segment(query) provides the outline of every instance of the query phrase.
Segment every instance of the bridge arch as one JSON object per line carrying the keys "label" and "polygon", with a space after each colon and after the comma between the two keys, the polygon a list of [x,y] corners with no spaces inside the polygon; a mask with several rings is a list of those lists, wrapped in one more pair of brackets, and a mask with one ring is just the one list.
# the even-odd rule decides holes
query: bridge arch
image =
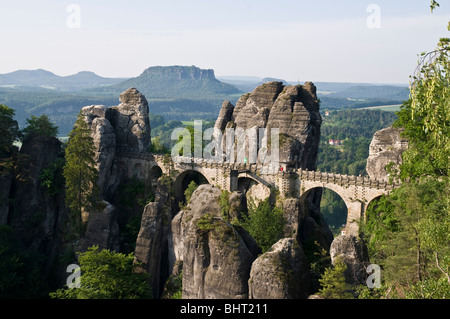
{"label": "bridge arch", "polygon": [[187,188],[188,188],[189,184],[193,181],[198,185],[206,184],[210,184],[209,180],[199,171],[194,169],[190,169],[184,171],[176,176],[174,183],[174,189],[175,199],[177,203],[180,202],[185,203],[186,199],[184,193]]}
{"label": "bridge arch", "polygon": [[367,221],[367,210],[371,205],[375,205],[375,208],[378,202],[381,198],[383,195],[384,194],[379,194],[381,195],[374,196],[368,201],[366,206],[364,208],[364,220]]}
{"label": "bridge arch", "polygon": [[335,237],[341,234],[347,224],[348,218],[348,207],[344,198],[337,192],[330,187],[326,187],[316,186],[317,187],[312,187],[305,191],[300,198],[301,205],[305,210],[307,201],[314,203],[317,203],[318,199],[312,197],[321,195],[320,204],[320,211],[325,221]]}
{"label": "bridge arch", "polygon": [[329,189],[336,193],[344,202],[347,208],[347,216],[345,226],[343,230],[345,234],[350,234],[354,235],[358,234],[359,224],[364,214],[364,210],[365,206],[363,201],[357,197],[353,198],[351,189],[336,183],[327,183],[316,181],[302,181],[301,192],[300,198],[302,205],[306,202],[307,197],[311,190],[315,189],[324,188]]}
{"label": "bridge arch", "polygon": [[238,190],[247,196],[252,198],[258,202],[262,201],[271,196],[272,194],[271,188],[270,188],[254,179],[246,176],[238,177]]}
{"label": "bridge arch", "polygon": [[367,202],[366,209],[364,210],[368,210],[367,209],[372,203],[376,203],[379,199],[380,200],[383,195],[384,194],[378,194],[370,198]]}
{"label": "bridge arch", "polygon": [[153,165],[155,166],[152,166],[149,172],[149,176],[152,180],[156,180],[160,178],[163,174],[163,173],[162,169],[157,165]]}

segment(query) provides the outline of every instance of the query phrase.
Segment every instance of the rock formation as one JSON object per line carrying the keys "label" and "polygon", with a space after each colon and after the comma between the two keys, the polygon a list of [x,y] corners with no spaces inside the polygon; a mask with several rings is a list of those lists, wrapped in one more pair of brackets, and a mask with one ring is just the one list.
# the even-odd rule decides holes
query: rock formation
{"label": "rock formation", "polygon": [[[146,272],[155,297],[160,297],[165,282],[171,272],[175,275],[182,274],[183,298],[306,298],[311,291],[311,274],[304,248],[306,243],[316,242],[327,251],[330,247],[332,236],[319,211],[320,192],[311,191],[304,204],[299,199],[285,198],[278,202],[283,207],[287,222],[284,237],[263,255],[255,241],[245,229],[230,222],[248,209],[245,195],[270,195],[270,189],[256,185],[249,190],[229,193],[229,216],[224,216],[220,202],[221,190],[211,185],[202,185],[193,193],[187,206],[177,213],[173,208],[178,206],[171,191],[170,177],[164,183],[156,178],[152,182],[156,200],[146,206],[142,215],[140,230],[136,240],[135,259],[139,272]],[[84,239],[73,247],[84,250],[93,245],[112,250],[119,250],[120,231],[118,221],[120,212],[115,206],[118,184],[134,176],[142,180],[151,180],[151,171],[156,165],[154,156],[147,152],[151,142],[148,104],[146,99],[135,87],[121,93],[119,106],[106,107],[99,105],[86,106],[81,111],[91,131],[95,148],[95,160],[99,175],[98,183],[104,200],[103,210],[90,212]],[[308,82],[303,85],[285,86],[280,82],[269,82],[258,87],[251,93],[242,96],[234,107],[228,100],[224,102],[215,126],[222,131],[228,128],[253,128],[280,129],[280,162],[285,166],[312,170],[316,168],[316,161],[319,144],[321,121],[315,86]],[[23,240],[48,254],[55,254],[64,218],[67,214],[63,195],[42,195],[43,189],[39,182],[39,173],[60,155],[61,145],[57,139],[23,144],[21,152],[30,156],[30,166],[24,166],[15,179],[2,175],[0,189],[5,191],[0,197],[0,222],[6,221],[23,232]],[[33,228],[34,233],[27,233],[25,227],[29,221],[36,221],[37,227]],[[7,207],[4,203],[6,198],[19,199]]]}
{"label": "rock formation", "polygon": [[[13,174],[0,177],[0,189],[2,190],[0,206],[2,214],[0,224],[6,224],[14,230],[21,242],[22,247],[28,251],[33,251],[46,256],[42,271],[47,275],[51,269],[50,265],[59,257],[60,250],[63,239],[64,226],[68,216],[68,212],[64,203],[64,185],[56,181],[57,176],[54,177],[54,188],[51,192],[43,185],[40,178],[43,171],[49,167],[62,157],[62,144],[57,138],[32,135],[23,142]],[[55,172],[56,175],[62,172]]]}
{"label": "rock formation", "polygon": [[222,131],[228,128],[241,129],[246,130],[252,128],[267,128],[265,142],[270,143],[270,129],[279,129],[279,162],[288,166],[312,170],[316,169],[316,160],[319,146],[321,118],[319,111],[319,105],[316,93],[316,87],[310,82],[295,86],[284,86],[282,82],[268,82],[259,86],[251,93],[243,95],[237,102],[235,108],[228,100],[223,103],[219,116],[214,127]]}
{"label": "rock formation", "polygon": [[408,142],[405,138],[401,137],[402,129],[396,129],[392,127],[380,130],[375,133],[369,148],[369,156],[367,160],[366,170],[371,179],[373,179],[389,181],[389,176],[385,167],[392,162],[394,163],[394,169],[398,167],[402,162],[402,158],[401,156],[402,152],[406,150],[408,146]]}
{"label": "rock formation", "polygon": [[284,238],[274,244],[270,250],[256,259],[252,265],[249,282],[249,297],[252,299],[298,299],[307,298],[310,292],[309,263],[305,255],[301,246],[295,239],[289,238]]}
{"label": "rock formation", "polygon": [[317,242],[320,246],[326,250],[328,250],[333,240],[333,235],[320,212],[320,208],[315,208],[312,203],[301,203],[300,199],[294,198],[290,198],[283,200],[282,205],[286,222],[285,231],[285,237],[289,237],[296,238],[300,243],[305,244],[309,242]]}
{"label": "rock formation", "polygon": [[232,299],[248,298],[248,287],[247,282],[249,278],[251,264],[256,257],[250,250],[244,240],[232,226],[222,219],[221,210],[219,203],[219,199],[221,192],[218,188],[208,185],[202,185],[193,193],[189,205],[176,215],[172,222],[173,241],[176,258],[183,261],[183,299],[200,298],[215,299],[219,298]]}
{"label": "rock formation", "polygon": [[330,253],[333,265],[338,258],[347,264],[347,269],[345,273],[346,282],[353,285],[365,284],[367,277],[366,267],[370,264],[368,254],[367,247],[363,240],[355,237],[355,236],[342,235],[335,238],[330,248]]}
{"label": "rock formation", "polygon": [[148,204],[145,208],[142,216],[140,230],[136,241],[135,258],[138,273],[142,272],[150,274],[150,285],[152,288],[154,297],[158,298],[164,283],[161,283],[161,273],[165,273],[161,267],[163,256],[163,252],[167,250],[171,213],[168,198],[168,189],[162,185],[159,185],[155,195],[155,201]]}
{"label": "rock formation", "polygon": [[107,249],[119,250],[118,238],[119,233],[116,208],[110,203],[115,200],[117,187],[123,179],[128,178],[128,174],[119,173],[123,167],[119,167],[115,161],[117,156],[120,152],[145,153],[151,144],[148,101],[136,88],[130,88],[120,95],[120,105],[107,108],[102,105],[93,105],[84,107],[81,111],[91,131],[95,149],[95,157],[96,167],[99,173],[98,182],[105,204],[105,209],[100,212],[90,212],[83,247],[84,251],[88,247],[95,244]]}
{"label": "rock formation", "polygon": [[150,132],[149,111],[147,99],[135,88],[131,88],[119,95],[121,104],[112,107],[108,109],[106,117],[113,126],[116,137],[116,143],[118,147],[124,147],[139,152],[145,151],[151,145]]}
{"label": "rock formation", "polygon": [[[328,228],[313,218],[310,211],[302,211],[299,199],[285,199],[282,204],[287,222],[284,238],[272,246],[270,250],[257,258],[261,251],[251,236],[240,227],[233,226],[224,219],[219,203],[221,191],[216,187],[209,185],[201,185],[193,194],[189,204],[173,218],[171,225],[172,233],[170,247],[173,247],[173,259],[171,265],[182,265],[183,277],[183,298],[307,298],[311,291],[311,276],[308,260],[303,250],[303,242],[318,242],[325,247],[329,247],[333,237]],[[231,206],[237,208],[229,210],[234,212],[232,217],[240,218],[236,211],[242,212],[247,199],[239,192],[233,192],[229,196]]]}
{"label": "rock formation", "polygon": [[[161,295],[165,281],[171,272],[175,277],[182,272],[183,298],[306,298],[311,291],[311,277],[308,260],[303,250],[304,243],[316,242],[328,251],[333,237],[319,211],[320,192],[313,191],[304,204],[298,199],[285,199],[281,202],[288,222],[285,229],[285,237],[273,246],[271,250],[258,257],[261,251],[249,233],[240,227],[233,226],[224,218],[220,204],[221,190],[210,185],[201,185],[193,194],[188,205],[178,213],[172,210],[179,203],[174,203],[168,188],[155,180],[155,201],[146,206],[142,216],[140,230],[136,240],[135,259],[138,272],[147,272],[150,276],[149,282],[157,299]],[[91,214],[85,238],[85,245],[98,244],[104,248],[117,249],[117,211],[107,202],[113,202],[118,184],[123,180],[134,175],[140,178],[149,178],[149,172],[145,167],[154,165],[146,152],[150,143],[150,124],[148,120],[148,104],[145,97],[132,87],[120,95],[120,105],[108,108],[94,105],[83,108],[82,113],[91,130],[96,150],[95,158],[99,172],[99,184],[106,202],[104,211]],[[235,106],[225,100],[214,127],[222,132],[228,128],[244,129],[253,128],[280,129],[280,162],[285,166],[315,170],[320,134],[321,120],[315,86],[311,83],[295,86],[285,86],[280,82],[269,82],[258,87],[251,93],[242,96]],[[247,208],[246,196],[270,196],[270,189],[257,184],[245,190],[229,193],[230,218],[238,218]],[[126,157],[133,153],[135,157]]]}
{"label": "rock formation", "polygon": [[113,128],[110,122],[106,117],[107,107],[100,105],[91,105],[83,108],[81,112],[85,117],[85,119],[92,132],[92,136],[95,148],[95,155],[94,159],[97,164],[97,169],[99,173],[98,185],[103,191],[108,183],[109,173],[112,166],[116,150],[116,136]]}
{"label": "rock formation", "polygon": [[93,211],[89,212],[89,218],[86,233],[83,240],[82,247],[82,251],[87,251],[88,248],[94,245],[99,246],[100,249],[108,249],[118,251],[120,247],[119,242],[119,227],[117,221],[117,215],[116,208],[108,202],[104,201],[104,208],[99,211]]}
{"label": "rock formation", "polygon": [[99,173],[99,177],[98,184],[105,198],[109,197],[107,193],[112,191],[107,189],[112,184],[111,175],[113,168],[113,163],[116,153],[124,151],[125,152],[141,153],[147,151],[151,143],[150,133],[149,110],[148,103],[145,97],[135,88],[131,88],[120,95],[120,104],[109,108],[99,105],[86,106],[81,111],[92,133],[91,134],[94,140],[95,152],[95,159]]}

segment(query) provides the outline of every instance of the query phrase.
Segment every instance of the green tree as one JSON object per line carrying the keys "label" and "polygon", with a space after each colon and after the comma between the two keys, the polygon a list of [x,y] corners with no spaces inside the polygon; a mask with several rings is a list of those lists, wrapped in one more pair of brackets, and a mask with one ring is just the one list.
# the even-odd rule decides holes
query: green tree
{"label": "green tree", "polygon": [[338,258],[335,263],[334,267],[327,268],[319,281],[322,287],[318,293],[327,299],[353,299],[353,295],[349,292],[351,287],[345,282],[345,276],[344,274],[347,268],[346,263],[342,261]]}
{"label": "green tree", "polygon": [[408,150],[403,153],[403,163],[400,167],[401,171],[400,178],[415,178],[423,175],[442,176],[449,176],[450,168],[449,162],[450,154],[450,39],[444,38],[439,41],[436,50],[428,53],[422,53],[420,61],[415,73],[411,78],[410,90],[411,98],[404,103],[398,114],[399,120],[395,123],[395,127],[401,127],[405,129],[404,136],[408,138],[409,142]]}
{"label": "green tree", "polygon": [[247,230],[257,243],[264,253],[270,249],[272,245],[282,238],[286,222],[282,208],[272,205],[268,198],[256,205],[253,199],[249,198],[249,202],[248,215],[242,213],[242,220],[239,222],[240,226]]}
{"label": "green tree", "polygon": [[65,153],[66,163],[63,170],[63,175],[66,181],[66,203],[70,209],[76,227],[81,227],[81,214],[83,210],[98,209],[100,193],[97,183],[98,177],[98,172],[95,166],[94,155],[95,155],[93,141],[91,134],[83,115],[80,113],[75,124],[74,128],[70,134]]}
{"label": "green tree", "polygon": [[18,123],[14,119],[15,114],[14,110],[4,105],[0,104],[0,168],[5,164],[5,160],[1,160],[8,158],[12,155],[14,141],[16,141],[20,135]]}
{"label": "green tree", "polygon": [[160,140],[160,137],[154,137],[156,138],[152,138],[151,142],[150,151],[151,153],[158,154],[171,154],[171,153],[170,149],[165,146]]}
{"label": "green tree", "polygon": [[39,178],[42,186],[46,187],[46,192],[51,195],[55,195],[61,193],[64,188],[65,184],[64,176],[62,175],[65,162],[64,158],[58,158],[51,163],[40,173]]}
{"label": "green tree", "polygon": [[184,193],[186,199],[186,203],[188,204],[190,200],[192,195],[198,187],[198,185],[194,182],[196,181],[191,181]]}
{"label": "green tree", "polygon": [[22,140],[26,140],[28,138],[33,135],[42,136],[52,137],[56,137],[58,133],[58,127],[53,124],[50,120],[46,114],[37,117],[32,114],[31,118],[27,119],[27,125],[22,131]]}
{"label": "green tree", "polygon": [[[177,143],[180,145],[185,145],[188,149],[190,145],[190,150],[191,156],[194,156],[195,152],[195,147],[202,147],[202,145],[196,145],[195,140],[196,133],[197,134],[199,134],[199,132],[195,131],[193,126],[188,126],[185,128],[189,131],[190,137],[187,141],[183,136],[180,136]],[[179,151],[181,156],[186,155],[183,153],[183,149]],[[203,137],[202,135],[199,136]]]}
{"label": "green tree", "polygon": [[22,245],[19,239],[12,228],[6,225],[0,225],[0,299],[21,299],[44,298],[48,295],[49,289],[48,284],[44,274],[45,257],[30,249],[25,250]]}
{"label": "green tree", "polygon": [[[400,111],[395,126],[404,128],[404,135],[409,141],[408,149],[401,155],[403,161],[399,169],[399,175],[403,182],[402,186],[392,192],[368,210],[365,232],[369,239],[369,250],[377,263],[382,265],[386,287],[401,291],[406,298],[447,298],[450,294],[450,249],[448,245],[450,241],[450,185],[449,181],[450,135],[449,127],[450,121],[450,39],[443,38],[439,42],[436,50],[421,55],[417,69],[411,78],[410,91],[410,99],[404,103]],[[431,1],[432,11],[440,5],[435,1]]]}
{"label": "green tree", "polygon": [[[394,190],[375,204],[369,207],[364,228],[364,232],[368,240],[369,252],[371,261],[383,267],[383,277],[387,288],[402,288],[407,296],[420,296],[419,291],[424,292],[423,296],[432,296],[427,291],[434,291],[434,298],[440,298],[450,295],[450,248],[448,244],[450,240],[450,213],[447,208],[450,195],[450,190],[446,181],[426,177],[405,184]],[[446,281],[447,286],[443,285]]]}
{"label": "green tree", "polygon": [[89,248],[87,252],[79,254],[78,261],[81,271],[80,284],[80,288],[71,288],[59,289],[49,295],[53,298],[62,299],[146,299],[152,297],[151,290],[147,280],[149,274],[139,273],[134,273],[135,265],[133,264],[134,258],[132,253],[127,255],[108,250],[100,250],[98,246],[94,246]]}

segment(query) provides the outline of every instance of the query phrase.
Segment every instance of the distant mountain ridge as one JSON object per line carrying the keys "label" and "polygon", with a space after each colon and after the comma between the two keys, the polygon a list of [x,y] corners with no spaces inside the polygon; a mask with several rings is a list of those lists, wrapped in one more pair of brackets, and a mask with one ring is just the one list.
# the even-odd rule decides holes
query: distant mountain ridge
{"label": "distant mountain ridge", "polygon": [[40,69],[35,70],[19,70],[5,74],[0,74],[0,86],[9,87],[28,90],[34,87],[51,89],[61,91],[77,91],[90,88],[112,85],[124,81],[124,78],[105,78],[89,71],[82,71],[72,75],[66,76],[60,76],[46,70]]}
{"label": "distant mountain ridge", "polygon": [[[33,115],[47,114],[60,129],[61,136],[66,136],[72,128],[81,107],[92,104],[109,106],[119,104],[118,96],[131,87],[137,88],[148,100],[151,113],[161,115],[167,120],[191,121],[197,119],[216,119],[224,99],[234,104],[245,92],[251,92],[259,85],[265,82],[275,80],[288,84],[284,80],[273,78],[261,78],[250,76],[216,76],[213,69],[201,69],[195,66],[153,66],[146,69],[137,77],[126,79],[101,77],[92,72],[84,71],[68,76],[59,76],[43,69],[33,70],[22,70],[0,75],[0,103],[13,108],[16,112],[16,118],[21,126],[26,125],[26,118]],[[321,110],[336,110],[346,108],[362,108],[374,106],[400,104],[409,97],[407,87],[377,85],[363,83],[315,82],[321,102]],[[297,82],[288,82],[295,85],[301,83]]]}
{"label": "distant mountain ridge", "polygon": [[234,86],[220,81],[215,77],[214,70],[210,69],[201,69],[195,66],[152,66],[143,71],[143,73],[137,77],[129,79],[120,83],[106,87],[97,88],[90,91],[112,93],[116,94],[124,91],[131,87],[135,87],[148,98],[194,98],[196,99],[201,98],[218,97],[226,95],[239,94],[245,93]]}
{"label": "distant mountain ridge", "polygon": [[372,99],[383,98],[395,100],[407,100],[409,97],[409,91],[408,87],[388,85],[374,85],[370,86],[364,85],[357,85],[341,91],[332,94],[329,96],[336,97],[348,98],[359,99]]}

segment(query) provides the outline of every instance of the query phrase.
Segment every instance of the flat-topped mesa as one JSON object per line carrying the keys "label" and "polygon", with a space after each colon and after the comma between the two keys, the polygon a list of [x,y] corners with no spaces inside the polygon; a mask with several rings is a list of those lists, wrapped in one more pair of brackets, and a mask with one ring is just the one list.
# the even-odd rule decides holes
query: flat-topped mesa
{"label": "flat-topped mesa", "polygon": [[227,128],[242,129],[246,130],[252,128],[265,128],[269,138],[271,129],[279,129],[279,158],[280,164],[289,167],[300,168],[312,170],[316,169],[316,162],[320,138],[320,126],[322,121],[319,111],[319,104],[316,93],[316,88],[313,83],[307,81],[304,85],[286,86],[281,82],[274,81],[265,83],[257,87],[253,92],[243,95],[237,102],[235,107],[228,101],[224,102],[218,118],[214,127],[223,131]]}
{"label": "flat-topped mesa", "polygon": [[216,80],[213,69],[201,69],[197,67],[193,66],[189,67],[185,66],[172,66],[168,67],[160,66],[154,66],[147,69],[143,72],[143,75],[148,76],[152,76],[156,78],[160,77],[162,79],[170,78],[179,80],[183,79],[196,80],[200,80],[207,79]]}

